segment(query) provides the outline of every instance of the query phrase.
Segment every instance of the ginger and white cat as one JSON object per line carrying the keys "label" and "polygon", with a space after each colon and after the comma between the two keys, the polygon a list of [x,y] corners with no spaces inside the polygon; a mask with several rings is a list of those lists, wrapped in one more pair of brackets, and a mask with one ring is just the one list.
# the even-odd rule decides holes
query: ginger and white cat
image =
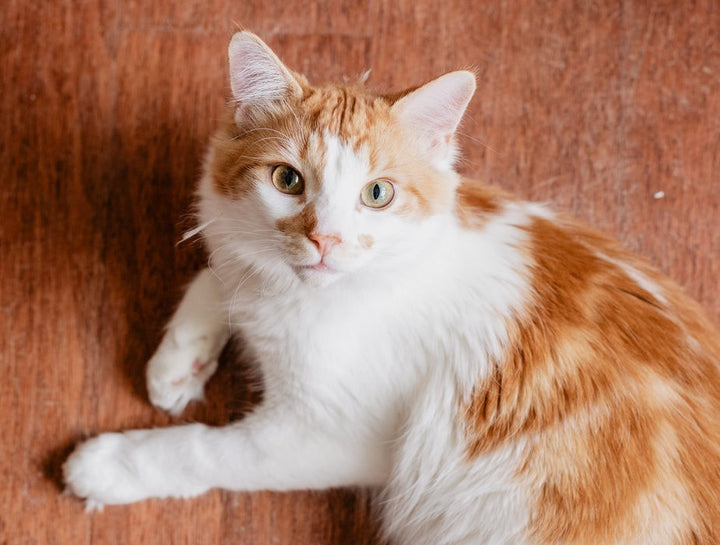
{"label": "ginger and white cat", "polygon": [[359,85],[310,86],[305,78],[288,70],[264,43],[248,32],[235,34],[229,48],[233,112],[212,141],[200,184],[198,218],[210,255],[209,265],[191,284],[146,372],[153,404],[176,413],[201,394],[228,337],[239,333],[262,371],[265,389],[264,403],[242,420],[220,429],[200,424],[103,434],[78,446],[64,466],[67,487],[91,505],[126,503],[153,497],[190,497],[217,487],[233,490],[279,490],[349,486],[377,487],[384,531],[393,544],[629,545],[720,544],[720,337],[695,303],[652,268],[602,236],[542,206],[524,202],[456,174],[454,132],[476,87],[472,73],[455,71],[404,93],[376,96]]}

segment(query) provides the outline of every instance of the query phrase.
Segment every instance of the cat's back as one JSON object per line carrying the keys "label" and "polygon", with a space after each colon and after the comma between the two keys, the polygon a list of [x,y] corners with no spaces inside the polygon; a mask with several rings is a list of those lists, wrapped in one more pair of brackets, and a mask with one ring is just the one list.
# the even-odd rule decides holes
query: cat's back
{"label": "cat's back", "polygon": [[[458,191],[457,218],[469,241],[490,238],[508,247],[506,258],[517,277],[514,287],[520,295],[502,319],[505,325],[500,351],[491,356],[474,382],[458,388],[459,405],[452,416],[462,454],[456,454],[454,471],[467,474],[456,494],[479,494],[478,505],[488,504],[484,526],[473,531],[486,533],[492,513],[503,505],[512,507],[514,519],[525,531],[500,533],[488,543],[583,544],[715,544],[720,537],[720,335],[698,305],[658,271],[602,235],[544,207],[515,200],[502,192],[465,180]],[[505,499],[494,503],[486,491],[487,483],[473,475],[499,468],[511,468],[503,485],[509,487]],[[486,255],[485,241],[476,246],[483,255],[467,255],[466,260],[486,258],[488,272],[499,254]],[[495,291],[502,291],[503,277],[497,274]],[[460,383],[469,376],[466,370],[459,370]]]}

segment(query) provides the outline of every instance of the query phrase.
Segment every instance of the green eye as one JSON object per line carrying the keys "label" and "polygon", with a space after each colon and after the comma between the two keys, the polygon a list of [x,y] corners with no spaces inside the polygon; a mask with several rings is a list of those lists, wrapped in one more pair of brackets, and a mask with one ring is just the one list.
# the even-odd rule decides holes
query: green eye
{"label": "green eye", "polygon": [[296,170],[289,166],[285,165],[278,165],[273,168],[272,175],[272,181],[274,186],[280,191],[285,194],[298,195],[304,191],[304,183],[302,178]]}
{"label": "green eye", "polygon": [[371,208],[378,209],[384,208],[390,204],[393,199],[395,192],[393,184],[390,181],[382,179],[378,179],[365,185],[361,192],[361,200],[364,205]]}

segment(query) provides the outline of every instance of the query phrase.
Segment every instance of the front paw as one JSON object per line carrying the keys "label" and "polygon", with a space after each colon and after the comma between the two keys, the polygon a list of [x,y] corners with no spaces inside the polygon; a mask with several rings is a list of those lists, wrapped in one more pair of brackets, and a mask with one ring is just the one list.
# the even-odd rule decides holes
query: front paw
{"label": "front paw", "polygon": [[146,497],[138,471],[131,457],[131,443],[123,433],[106,433],[80,444],[68,458],[63,466],[63,473],[67,491],[80,498],[85,499],[88,510],[101,509],[104,504],[117,504],[134,502]]}
{"label": "front paw", "polygon": [[213,346],[208,336],[195,339],[178,341],[173,332],[168,332],[160,347],[148,363],[147,372],[147,386],[150,400],[155,406],[168,411],[173,414],[179,414],[191,400],[203,400],[204,385],[217,368],[218,347]]}

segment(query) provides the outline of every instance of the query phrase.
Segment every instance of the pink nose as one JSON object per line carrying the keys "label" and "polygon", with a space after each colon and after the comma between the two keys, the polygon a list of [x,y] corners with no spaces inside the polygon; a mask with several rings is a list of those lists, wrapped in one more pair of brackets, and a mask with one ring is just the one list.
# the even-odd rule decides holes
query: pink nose
{"label": "pink nose", "polygon": [[332,247],[341,242],[341,238],[336,235],[330,235],[314,233],[311,233],[307,235],[310,240],[315,244],[318,249],[320,253],[321,257],[323,257],[329,252]]}

